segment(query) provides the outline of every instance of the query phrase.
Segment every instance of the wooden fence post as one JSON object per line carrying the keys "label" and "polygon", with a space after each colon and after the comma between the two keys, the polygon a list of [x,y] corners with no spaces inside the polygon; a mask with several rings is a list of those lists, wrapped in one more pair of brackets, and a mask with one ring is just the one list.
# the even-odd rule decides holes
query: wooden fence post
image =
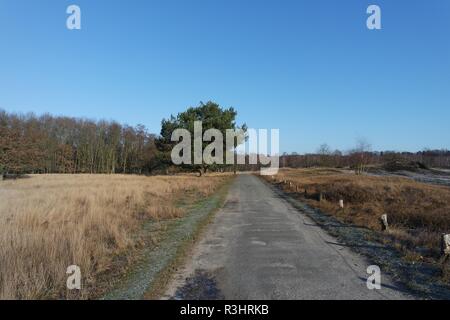
{"label": "wooden fence post", "polygon": [[442,234],[441,243],[441,254],[444,256],[449,256],[450,254],[450,234]]}
{"label": "wooden fence post", "polygon": [[322,202],[324,200],[324,196],[322,192],[320,192],[319,195],[319,202]]}
{"label": "wooden fence post", "polygon": [[384,231],[388,231],[389,227],[388,223],[388,219],[387,214],[383,214],[380,219],[383,232]]}

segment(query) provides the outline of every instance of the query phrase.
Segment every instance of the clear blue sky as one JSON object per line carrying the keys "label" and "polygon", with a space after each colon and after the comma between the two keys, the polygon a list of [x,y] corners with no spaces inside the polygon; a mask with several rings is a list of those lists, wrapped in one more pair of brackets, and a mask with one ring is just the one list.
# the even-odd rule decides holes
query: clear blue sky
{"label": "clear blue sky", "polygon": [[[281,151],[313,152],[323,142],[344,150],[350,148],[358,137],[366,137],[376,150],[419,150],[423,148],[450,148],[450,1],[446,0],[347,0],[343,1],[305,0],[286,1],[282,0],[157,0],[70,0],[0,0],[0,107],[11,112],[30,112],[115,120],[133,125],[143,123],[153,132],[159,132],[161,119],[202,101],[213,100],[224,106],[233,106],[239,111],[239,120],[254,128],[280,128]],[[66,30],[66,7],[71,4],[80,5],[82,12],[82,31]],[[378,4],[382,10],[382,31],[369,31],[366,26],[368,4]]]}

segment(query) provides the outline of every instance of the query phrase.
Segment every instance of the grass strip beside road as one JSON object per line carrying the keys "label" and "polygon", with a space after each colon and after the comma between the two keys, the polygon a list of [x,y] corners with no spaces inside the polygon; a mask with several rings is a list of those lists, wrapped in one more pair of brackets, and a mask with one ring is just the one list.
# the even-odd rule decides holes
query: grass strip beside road
{"label": "grass strip beside road", "polygon": [[128,299],[135,300],[144,298],[149,299],[154,299],[159,297],[170,279],[172,272],[177,266],[183,262],[184,258],[198,238],[201,232],[208,223],[215,213],[223,204],[231,181],[229,181],[223,186],[213,195],[204,200],[191,204],[181,204],[181,206],[189,206],[188,213],[180,218],[146,223],[143,228],[143,232],[151,236],[152,246],[145,247],[140,254],[137,262],[118,283],[113,290],[102,298],[115,300]]}

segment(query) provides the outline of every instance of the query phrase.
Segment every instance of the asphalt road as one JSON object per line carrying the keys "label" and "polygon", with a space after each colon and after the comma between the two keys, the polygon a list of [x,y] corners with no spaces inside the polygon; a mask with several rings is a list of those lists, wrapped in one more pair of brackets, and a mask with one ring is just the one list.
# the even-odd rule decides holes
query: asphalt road
{"label": "asphalt road", "polygon": [[292,206],[275,192],[272,188],[257,177],[250,175],[239,175],[231,187],[225,205],[216,215],[201,241],[196,246],[187,264],[177,272],[164,298],[187,299],[350,299],[407,299],[412,298],[390,282],[389,278],[381,274],[381,290],[368,290],[366,282],[369,275],[366,271],[370,263],[346,247],[339,244],[311,220]]}

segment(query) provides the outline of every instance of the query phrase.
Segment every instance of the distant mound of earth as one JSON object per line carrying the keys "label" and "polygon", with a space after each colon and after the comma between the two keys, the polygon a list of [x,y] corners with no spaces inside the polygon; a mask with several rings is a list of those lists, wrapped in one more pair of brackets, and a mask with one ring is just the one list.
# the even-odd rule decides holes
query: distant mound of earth
{"label": "distant mound of earth", "polygon": [[382,165],[383,169],[389,172],[404,171],[410,171],[415,172],[425,170],[429,170],[429,169],[426,165],[422,163],[417,161],[399,160],[394,160],[386,163]]}

